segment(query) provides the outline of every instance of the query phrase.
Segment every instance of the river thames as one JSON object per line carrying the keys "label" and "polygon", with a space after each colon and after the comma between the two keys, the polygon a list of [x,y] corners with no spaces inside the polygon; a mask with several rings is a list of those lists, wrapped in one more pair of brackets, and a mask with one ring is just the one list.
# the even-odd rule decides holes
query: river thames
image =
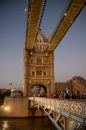
{"label": "river thames", "polygon": [[20,118],[0,118],[0,130],[56,130],[55,126],[54,126],[50,120],[46,117],[42,117],[38,118],[34,117],[36,118],[22,118],[24,119]]}

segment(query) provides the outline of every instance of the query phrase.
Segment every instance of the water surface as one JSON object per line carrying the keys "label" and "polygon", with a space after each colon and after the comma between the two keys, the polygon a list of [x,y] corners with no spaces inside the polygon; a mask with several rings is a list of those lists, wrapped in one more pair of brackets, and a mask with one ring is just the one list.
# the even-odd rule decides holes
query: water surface
{"label": "water surface", "polygon": [[55,126],[54,126],[50,120],[46,117],[42,117],[38,118],[34,117],[36,118],[22,118],[24,119],[20,118],[19,119],[17,118],[11,118],[13,119],[9,118],[11,119],[7,118],[0,118],[0,130],[56,130]]}

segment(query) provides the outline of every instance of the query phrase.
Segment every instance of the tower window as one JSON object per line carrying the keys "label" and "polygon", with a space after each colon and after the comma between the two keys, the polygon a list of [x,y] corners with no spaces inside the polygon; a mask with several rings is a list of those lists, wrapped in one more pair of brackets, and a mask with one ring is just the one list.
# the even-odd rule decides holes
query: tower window
{"label": "tower window", "polygon": [[42,71],[41,67],[37,67],[36,70],[36,75],[39,76],[40,75],[41,76],[42,75]]}
{"label": "tower window", "polygon": [[36,75],[42,75],[42,70],[37,70],[36,73]]}
{"label": "tower window", "polygon": [[36,75],[35,74],[35,72],[32,72],[32,76]]}
{"label": "tower window", "polygon": [[42,49],[42,45],[41,44],[40,49]]}

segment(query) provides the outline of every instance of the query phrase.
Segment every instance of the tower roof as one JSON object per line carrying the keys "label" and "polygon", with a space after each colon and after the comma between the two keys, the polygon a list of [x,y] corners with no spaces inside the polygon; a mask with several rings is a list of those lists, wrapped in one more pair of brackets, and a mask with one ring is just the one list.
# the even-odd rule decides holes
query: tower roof
{"label": "tower roof", "polygon": [[43,42],[47,42],[48,40],[43,33],[41,29],[40,30],[39,28],[38,33],[37,39],[42,38],[43,40]]}

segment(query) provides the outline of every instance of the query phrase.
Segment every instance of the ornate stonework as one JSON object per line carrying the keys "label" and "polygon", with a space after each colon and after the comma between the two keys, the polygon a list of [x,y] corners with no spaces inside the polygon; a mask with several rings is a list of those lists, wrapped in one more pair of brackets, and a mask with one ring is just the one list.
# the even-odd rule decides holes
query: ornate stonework
{"label": "ornate stonework", "polygon": [[33,87],[36,86],[40,86],[44,88],[46,95],[48,95],[55,92],[54,73],[54,56],[53,52],[47,54],[45,51],[46,46],[48,42],[48,40],[44,35],[40,29],[38,33],[37,40],[36,39],[34,47],[33,51],[25,50],[24,51],[24,71],[23,88],[23,95],[24,97],[31,96]]}

